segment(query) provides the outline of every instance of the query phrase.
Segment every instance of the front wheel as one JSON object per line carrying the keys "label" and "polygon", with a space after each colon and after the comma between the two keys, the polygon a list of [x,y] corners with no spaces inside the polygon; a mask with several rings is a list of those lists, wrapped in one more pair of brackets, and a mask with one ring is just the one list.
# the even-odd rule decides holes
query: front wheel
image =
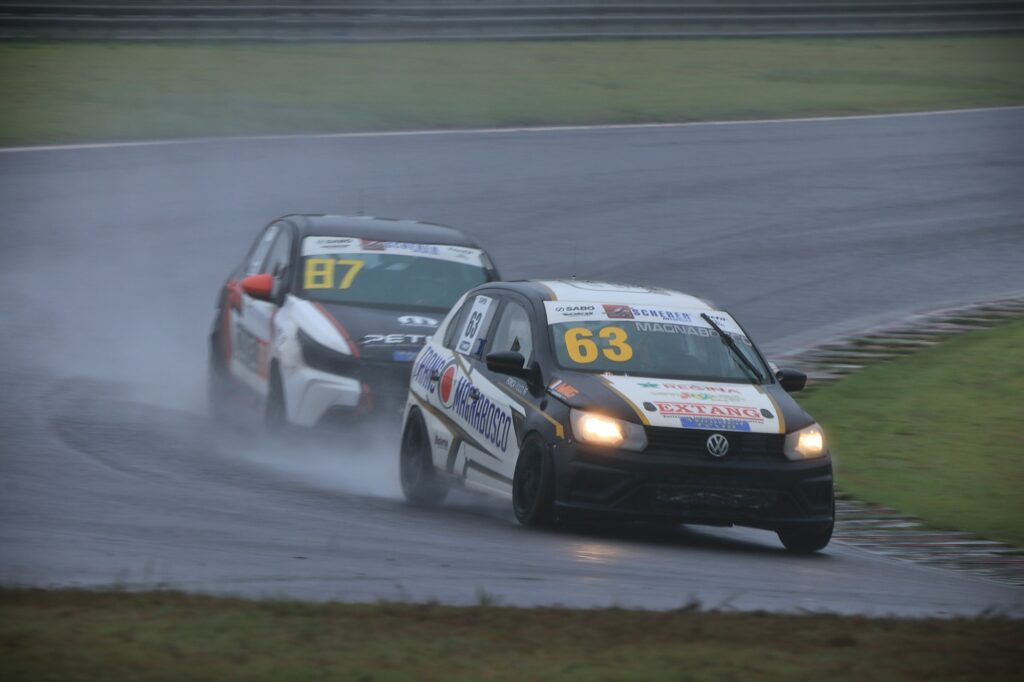
{"label": "front wheel", "polygon": [[548,525],[554,520],[554,475],[551,458],[547,447],[537,436],[526,439],[517,460],[513,481],[513,510],[518,521],[525,526],[541,526]]}
{"label": "front wheel", "polygon": [[437,505],[443,502],[449,492],[446,483],[438,474],[434,466],[424,423],[418,413],[412,413],[403,432],[400,453],[400,477],[403,494],[409,502],[424,505]]}
{"label": "front wheel", "polygon": [[282,432],[286,427],[288,422],[286,405],[282,379],[279,372],[275,366],[271,371],[264,416],[265,426],[270,432]]}

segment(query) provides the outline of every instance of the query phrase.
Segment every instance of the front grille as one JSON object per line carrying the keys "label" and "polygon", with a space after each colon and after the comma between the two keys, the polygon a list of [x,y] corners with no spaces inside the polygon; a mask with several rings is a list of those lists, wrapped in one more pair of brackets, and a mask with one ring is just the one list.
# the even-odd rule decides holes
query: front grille
{"label": "front grille", "polygon": [[657,452],[667,452],[693,458],[708,458],[707,439],[714,433],[721,433],[729,442],[728,453],[721,459],[737,459],[767,461],[780,461],[785,459],[783,447],[785,438],[784,434],[751,433],[726,431],[720,432],[679,428],[647,426],[645,430],[648,442],[648,451]]}

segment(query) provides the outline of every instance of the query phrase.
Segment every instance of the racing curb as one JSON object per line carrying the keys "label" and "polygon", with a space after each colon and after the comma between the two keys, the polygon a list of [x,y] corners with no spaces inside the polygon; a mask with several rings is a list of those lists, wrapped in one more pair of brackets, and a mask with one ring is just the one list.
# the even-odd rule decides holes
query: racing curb
{"label": "racing curb", "polygon": [[[835,540],[875,553],[934,567],[957,570],[1004,582],[1024,586],[1024,549],[964,532],[931,530],[919,519],[880,505],[863,502],[841,495],[836,500],[836,517]],[[831,341],[798,351],[773,357],[777,365],[796,368],[808,374],[808,391],[832,383],[864,367],[894,360],[961,334],[991,327],[1002,322],[1024,318],[1024,297],[1013,297],[993,301],[937,310],[908,317],[897,324],[876,328],[863,335]]]}

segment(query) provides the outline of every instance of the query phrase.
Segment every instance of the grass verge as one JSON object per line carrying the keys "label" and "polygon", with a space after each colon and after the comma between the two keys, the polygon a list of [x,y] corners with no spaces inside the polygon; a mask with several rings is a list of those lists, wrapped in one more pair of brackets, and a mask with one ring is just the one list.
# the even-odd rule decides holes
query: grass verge
{"label": "grass verge", "polygon": [[0,145],[197,136],[578,123],[683,121],[890,112],[1024,103],[1024,37],[990,37],[803,39],[743,39],[640,41],[353,44],[317,43],[283,44],[64,43],[0,43]]}
{"label": "grass verge", "polygon": [[665,613],[616,610],[515,609],[490,607],[459,608],[430,605],[354,605],[242,600],[156,592],[138,594],[0,589],[0,676],[6,680],[227,680],[540,680],[807,680],[922,679],[933,680],[1017,680],[1024,655],[1019,645],[1024,623],[1002,619],[944,620],[882,620],[824,615],[794,616],[683,611]]}
{"label": "grass verge", "polygon": [[1024,517],[1021,506],[1024,471],[1024,320],[960,336],[890,363],[869,367],[837,382],[819,389],[801,402],[825,427],[837,457],[839,486],[860,499],[884,504],[917,516],[936,527],[969,531],[1024,547]]}

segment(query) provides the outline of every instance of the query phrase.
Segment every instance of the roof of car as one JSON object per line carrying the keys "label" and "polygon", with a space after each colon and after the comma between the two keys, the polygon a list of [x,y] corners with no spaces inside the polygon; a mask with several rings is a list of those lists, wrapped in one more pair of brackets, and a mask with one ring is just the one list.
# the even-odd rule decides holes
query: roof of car
{"label": "roof of car", "polygon": [[360,216],[294,214],[281,218],[296,225],[302,236],[326,236],[349,237],[375,240],[449,245],[479,248],[475,241],[460,230],[447,226],[410,220]]}
{"label": "roof of car", "polygon": [[596,281],[571,279],[569,280],[523,280],[510,282],[494,283],[501,287],[515,290],[536,300],[550,300],[618,304],[665,306],[701,310],[713,309],[708,303],[696,297],[680,292],[663,288]]}

